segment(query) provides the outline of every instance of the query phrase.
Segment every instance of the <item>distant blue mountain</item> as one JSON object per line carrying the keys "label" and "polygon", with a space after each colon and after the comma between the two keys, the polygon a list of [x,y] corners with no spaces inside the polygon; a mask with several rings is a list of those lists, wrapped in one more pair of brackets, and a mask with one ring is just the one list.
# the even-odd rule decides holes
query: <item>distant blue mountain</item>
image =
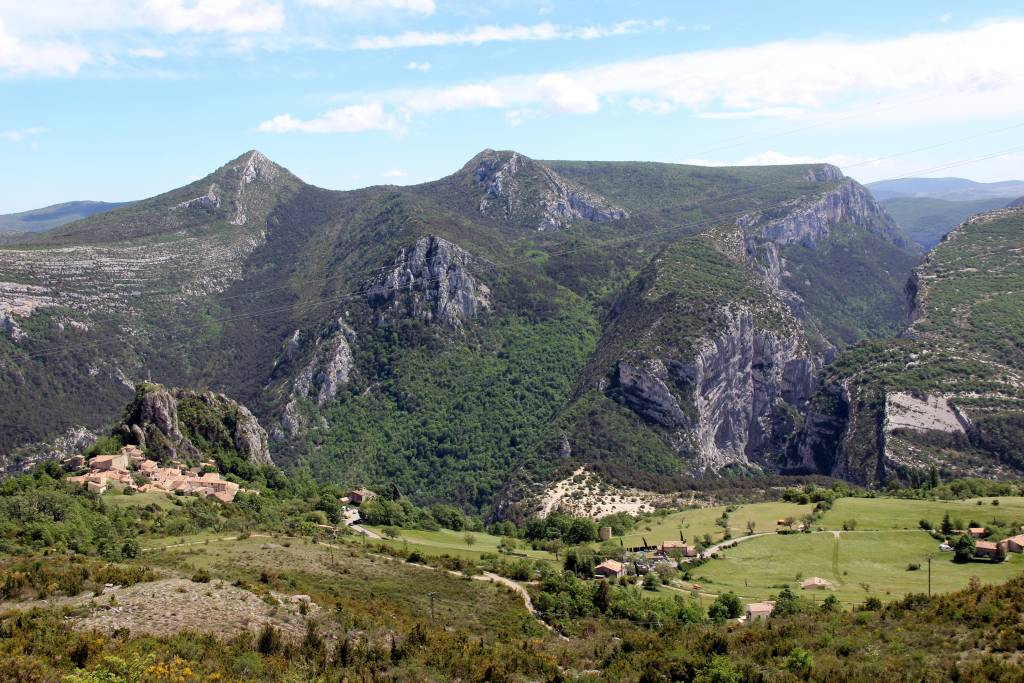
{"label": "distant blue mountain", "polygon": [[866,185],[877,199],[881,201],[897,197],[917,197],[943,199],[953,201],[967,201],[983,199],[1000,198],[1012,199],[1024,195],[1024,181],[1011,180],[988,183],[982,183],[961,178],[902,178],[877,181]]}
{"label": "distant blue mountain", "polygon": [[93,201],[73,201],[17,213],[0,215],[0,232],[42,232],[67,223],[123,206],[126,202],[117,203]]}

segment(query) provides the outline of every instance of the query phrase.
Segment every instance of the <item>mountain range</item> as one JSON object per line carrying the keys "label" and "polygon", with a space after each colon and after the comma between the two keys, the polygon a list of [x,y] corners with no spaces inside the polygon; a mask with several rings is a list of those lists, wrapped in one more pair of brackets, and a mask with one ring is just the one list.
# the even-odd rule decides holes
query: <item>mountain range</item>
{"label": "mountain range", "polygon": [[72,201],[27,211],[0,215],[0,234],[9,233],[40,232],[93,215],[105,212],[124,205],[125,203],[90,201]]}
{"label": "mountain range", "polygon": [[1010,199],[1024,195],[1024,181],[1012,180],[985,183],[962,178],[917,178],[911,177],[876,181],[866,185],[878,201],[883,201],[897,197],[915,197],[941,199],[951,201],[967,201],[997,198]]}
{"label": "mountain range", "polygon": [[[926,344],[923,312],[937,299],[927,268],[947,247],[945,241],[921,266],[921,252],[866,189],[829,164],[726,168],[637,162],[538,161],[512,151],[484,150],[451,175],[422,185],[331,191],[309,185],[254,150],[185,187],[60,226],[0,248],[0,408],[0,451],[13,461],[41,450],[37,444],[73,429],[103,429],[116,422],[139,381],[216,390],[246,405],[268,431],[274,463],[352,485],[388,481],[419,502],[447,501],[481,511],[525,499],[558,475],[584,465],[612,480],[657,489],[711,474],[818,473],[874,484],[955,465],[950,458],[914,460],[858,436],[877,415],[853,396],[886,395],[886,387],[860,386],[850,358],[876,363],[873,350]],[[1011,466],[996,445],[964,435],[961,445],[981,473]],[[920,313],[908,333],[910,308]]]}

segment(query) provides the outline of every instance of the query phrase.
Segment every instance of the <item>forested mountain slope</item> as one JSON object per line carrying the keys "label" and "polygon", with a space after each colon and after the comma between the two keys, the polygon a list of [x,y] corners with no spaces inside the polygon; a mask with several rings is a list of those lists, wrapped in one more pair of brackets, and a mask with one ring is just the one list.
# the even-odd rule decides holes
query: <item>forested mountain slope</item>
{"label": "forested mountain slope", "polygon": [[[422,185],[337,192],[309,186],[259,153],[251,151],[189,186],[65,226],[0,251],[0,411],[0,451],[7,453],[80,424],[99,429],[114,421],[139,380],[221,391],[250,407],[270,433],[274,462],[308,466],[314,475],[350,484],[392,481],[417,500],[453,500],[468,507],[488,506],[510,481],[543,482],[568,462],[609,462],[638,473],[699,474],[731,466],[773,469],[802,412],[816,368],[851,341],[890,334],[906,326],[905,281],[919,258],[869,192],[830,165],[718,168],[641,163],[539,162],[513,152],[484,151],[451,176]],[[684,418],[665,425],[632,398],[629,368],[643,369],[663,383]],[[673,364],[691,368],[666,385]],[[613,449],[605,439],[623,434]]]}
{"label": "forested mountain slope", "polygon": [[925,477],[932,468],[945,475],[967,473],[1006,476],[1024,471],[1024,310],[1020,304],[1024,278],[1024,209],[1017,207],[988,212],[970,218],[946,236],[914,274],[909,288],[914,302],[913,323],[900,340],[866,342],[845,351],[825,372],[823,385],[813,398],[801,438],[792,453],[794,466],[878,485],[893,477]]}

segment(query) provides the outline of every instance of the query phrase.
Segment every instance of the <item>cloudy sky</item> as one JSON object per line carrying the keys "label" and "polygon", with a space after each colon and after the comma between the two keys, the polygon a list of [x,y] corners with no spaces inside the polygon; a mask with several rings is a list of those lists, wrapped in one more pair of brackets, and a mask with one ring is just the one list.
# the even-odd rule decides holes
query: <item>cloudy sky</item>
{"label": "cloudy sky", "polygon": [[1024,177],[1024,12],[1018,2],[649,2],[466,0],[0,0],[0,161],[4,169],[0,213],[74,199],[126,200],[149,196],[195,179],[253,147],[317,185],[342,189],[382,183],[411,183],[447,175],[483,148],[514,149],[536,158],[642,160],[712,164],[751,164],[831,161],[862,181],[910,175],[959,176],[985,181]]}

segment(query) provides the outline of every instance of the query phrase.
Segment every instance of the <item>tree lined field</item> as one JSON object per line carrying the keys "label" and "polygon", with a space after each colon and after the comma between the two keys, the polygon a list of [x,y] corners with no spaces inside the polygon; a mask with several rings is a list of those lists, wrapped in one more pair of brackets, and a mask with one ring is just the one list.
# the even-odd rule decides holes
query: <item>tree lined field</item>
{"label": "tree lined field", "polygon": [[[884,601],[899,599],[910,593],[926,593],[928,588],[927,555],[932,554],[932,593],[946,593],[966,588],[974,576],[985,584],[1001,583],[1018,574],[1024,566],[1024,558],[1012,553],[1004,564],[981,560],[963,564],[953,563],[953,553],[938,552],[938,542],[923,531],[862,531],[769,536],[750,540],[724,552],[720,557],[693,571],[694,577],[709,592],[717,593],[731,590],[747,599],[767,599],[787,585],[807,597],[817,596],[819,602],[831,593],[844,603],[859,604],[872,595]],[[799,580],[816,575],[833,583],[834,590],[799,590]],[[907,569],[912,564],[920,565],[916,571]]]}
{"label": "tree lined field", "polygon": [[[830,529],[842,529],[845,521],[855,520],[858,530],[917,529],[922,518],[928,520],[937,528],[944,515],[948,513],[953,520],[962,520],[965,524],[973,520],[985,526],[993,520],[1012,521],[1019,520],[1018,527],[1024,523],[1024,497],[995,497],[948,501],[883,498],[843,498],[835,501],[832,508],[822,516],[817,525]],[[998,505],[992,505],[992,500],[998,500]]]}

